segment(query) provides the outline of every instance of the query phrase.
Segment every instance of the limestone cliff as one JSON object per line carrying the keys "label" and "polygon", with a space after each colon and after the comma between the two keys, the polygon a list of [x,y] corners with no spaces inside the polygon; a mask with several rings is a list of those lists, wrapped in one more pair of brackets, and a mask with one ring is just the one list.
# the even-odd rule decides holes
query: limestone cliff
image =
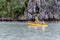
{"label": "limestone cliff", "polygon": [[[59,0],[29,0],[27,7],[27,10],[29,11],[26,11],[28,15],[25,14],[26,16],[31,15],[27,18],[33,18],[35,15],[36,14],[39,19],[60,19],[60,4]],[[38,9],[37,10],[37,8],[38,8]]]}

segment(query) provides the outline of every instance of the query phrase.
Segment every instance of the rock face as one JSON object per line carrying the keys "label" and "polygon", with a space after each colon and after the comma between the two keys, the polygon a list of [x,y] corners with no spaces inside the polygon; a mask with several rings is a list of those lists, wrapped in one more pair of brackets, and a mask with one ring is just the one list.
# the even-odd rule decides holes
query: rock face
{"label": "rock face", "polygon": [[[50,19],[53,19],[54,18],[54,19],[60,19],[60,12],[59,13],[60,9],[59,8],[60,8],[60,2],[56,0],[48,0],[48,1],[47,0],[29,0],[29,2],[28,2],[28,7],[27,6],[28,14],[30,14],[28,15],[29,17],[28,18],[32,18],[34,14],[37,14],[37,15],[39,19],[49,19],[50,18]],[[36,9],[38,7],[38,9]],[[38,10],[38,13],[37,10]],[[51,4],[51,3],[53,3]],[[39,9],[39,10],[38,10]],[[27,14],[26,15],[27,15]]]}

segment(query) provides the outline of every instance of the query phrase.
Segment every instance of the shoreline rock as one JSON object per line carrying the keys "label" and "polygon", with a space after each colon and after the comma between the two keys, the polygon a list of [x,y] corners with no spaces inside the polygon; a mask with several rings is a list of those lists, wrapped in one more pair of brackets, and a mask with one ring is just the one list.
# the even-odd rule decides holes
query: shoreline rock
{"label": "shoreline rock", "polygon": [[[3,21],[9,22],[7,21],[14,22],[12,21],[22,22],[33,21],[35,21],[35,19],[17,19],[19,20],[13,19],[6,19],[8,18],[2,19],[0,18],[1,23]],[[56,22],[60,21],[60,19],[43,19],[44,21],[49,22],[53,22],[53,21],[55,22],[58,21]],[[43,20],[38,20],[41,21]]]}

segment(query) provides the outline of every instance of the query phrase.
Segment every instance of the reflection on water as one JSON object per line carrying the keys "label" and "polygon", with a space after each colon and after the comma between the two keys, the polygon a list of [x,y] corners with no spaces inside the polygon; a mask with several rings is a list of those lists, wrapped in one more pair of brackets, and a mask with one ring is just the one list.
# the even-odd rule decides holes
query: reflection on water
{"label": "reflection on water", "polygon": [[28,28],[27,23],[17,22],[0,22],[0,40],[59,40],[60,38],[60,23],[46,23],[49,25],[46,29],[44,32],[41,28],[39,28],[36,30],[33,28]]}

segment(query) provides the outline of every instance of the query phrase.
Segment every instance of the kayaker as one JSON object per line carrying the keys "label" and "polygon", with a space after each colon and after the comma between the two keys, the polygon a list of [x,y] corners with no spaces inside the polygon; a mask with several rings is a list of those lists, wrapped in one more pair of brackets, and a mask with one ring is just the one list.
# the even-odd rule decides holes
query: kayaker
{"label": "kayaker", "polygon": [[37,23],[39,22],[38,17],[35,17],[35,19],[34,23],[38,24]]}
{"label": "kayaker", "polygon": [[43,25],[47,24],[43,21],[40,23]]}

